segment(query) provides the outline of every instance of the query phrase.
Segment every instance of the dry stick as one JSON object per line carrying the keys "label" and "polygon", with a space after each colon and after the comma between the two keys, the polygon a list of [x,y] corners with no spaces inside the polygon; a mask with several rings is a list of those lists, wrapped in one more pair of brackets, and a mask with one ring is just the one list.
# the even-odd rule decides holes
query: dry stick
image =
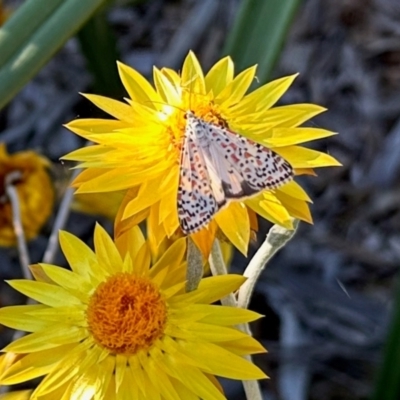
{"label": "dry stick", "polygon": [[187,279],[186,288],[187,292],[191,291],[196,290],[202,278],[203,274],[203,258],[201,252],[193,241],[189,236],[187,239],[187,273],[186,275]]}
{"label": "dry stick", "polygon": [[292,239],[297,229],[299,221],[295,219],[293,221],[293,230],[289,230],[278,225],[274,225],[270,230],[264,242],[253,257],[247,267],[244,273],[244,277],[248,277],[247,281],[243,284],[239,290],[238,299],[238,307],[243,308],[247,308],[249,304],[255,286],[260,275],[268,262],[278,250],[285,246],[288,241]]}
{"label": "dry stick", "polygon": [[[12,215],[14,231],[17,238],[20,262],[24,278],[30,280],[32,279],[32,275],[29,269],[30,260],[21,219],[19,201],[18,193],[13,183],[21,178],[22,174],[18,171],[13,171],[5,177],[5,192],[9,201],[10,201],[12,210]],[[8,393],[11,389],[10,386],[4,386],[6,385],[0,387],[0,394]],[[12,340],[13,341],[23,336],[24,333],[20,331],[15,331]]]}
{"label": "dry stick", "polygon": [[[59,247],[58,234],[59,230],[63,228],[68,218],[70,210],[70,205],[72,201],[75,189],[69,187],[66,191],[60,205],[53,227],[43,259],[43,263],[50,264],[52,263],[55,255]],[[20,338],[26,334],[22,331],[15,331],[12,338],[12,342]],[[10,386],[2,386],[0,389],[0,393],[6,393],[10,391]],[[71,178],[71,182],[78,175],[79,171],[75,170]],[[26,304],[34,304],[34,301],[32,299],[28,299]],[[26,279],[31,279],[31,276]],[[29,260],[27,264],[29,266]],[[10,196],[7,191],[8,196]],[[30,275],[29,267],[28,269]]]}
{"label": "dry stick", "polygon": [[[212,248],[209,260],[211,271],[214,276],[227,274],[227,269],[224,262],[220,246],[218,239],[215,239]],[[259,384],[257,380],[246,380],[242,382],[246,396],[247,400],[262,400],[262,396]],[[237,307],[237,302],[234,295],[231,293],[223,299],[221,299],[221,303],[225,306]],[[251,334],[250,330],[247,324],[241,324],[237,328],[246,333]],[[251,362],[253,361],[250,355],[243,357]]]}
{"label": "dry stick", "polygon": [[[60,205],[53,227],[43,259],[43,263],[51,264],[59,247],[58,234],[59,230],[63,228],[68,218],[70,210],[70,205],[72,201],[75,189],[69,187],[66,191]],[[13,194],[10,195],[8,188],[12,187],[12,191],[16,189],[8,184],[6,176],[6,192],[13,205],[13,214],[14,228],[17,232],[15,225],[16,218],[14,217],[15,207],[13,203]],[[26,263],[22,264],[24,269],[24,276],[25,274],[25,266],[30,276],[26,278],[31,280],[31,274],[29,268],[29,260],[27,250],[26,253]],[[26,332],[19,331],[15,331],[11,341],[14,341],[23,336]],[[0,394],[10,392],[10,386],[2,386],[0,389]],[[71,178],[71,182],[78,175],[79,171],[75,170]],[[28,299],[26,304],[33,304],[33,300]],[[24,240],[25,249],[27,248]],[[22,225],[21,227],[22,234],[23,236]],[[19,254],[22,254],[21,249]],[[18,197],[16,197],[16,198],[18,202]]]}
{"label": "dry stick", "polygon": [[19,258],[23,274],[26,279],[32,279],[32,275],[29,269],[30,260],[22,224],[18,194],[18,192],[13,183],[17,181],[22,178],[21,172],[17,171],[13,171],[5,177],[5,192],[11,204],[12,212],[13,225],[15,234],[17,238],[18,247],[19,253]]}
{"label": "dry stick", "polygon": [[[59,232],[64,226],[69,216],[70,210],[70,205],[72,201],[75,189],[68,187],[60,204],[59,208],[52,230],[50,237],[49,236],[48,244],[43,257],[43,263],[50,264],[53,262],[54,258],[59,247],[59,240],[58,238]],[[79,170],[75,170],[71,178],[71,182],[79,174]]]}

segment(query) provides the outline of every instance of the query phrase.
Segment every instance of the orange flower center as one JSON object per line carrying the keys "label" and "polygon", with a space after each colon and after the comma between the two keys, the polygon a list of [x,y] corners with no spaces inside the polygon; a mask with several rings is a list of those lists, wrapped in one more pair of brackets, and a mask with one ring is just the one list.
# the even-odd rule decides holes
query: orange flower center
{"label": "orange flower center", "polygon": [[127,273],[121,273],[110,278],[105,282],[101,283],[91,297],[87,311],[87,319],[90,331],[97,343],[114,354],[123,354],[128,355],[135,354],[137,351],[151,347],[153,343],[163,335],[167,319],[167,306],[158,288],[147,278]]}

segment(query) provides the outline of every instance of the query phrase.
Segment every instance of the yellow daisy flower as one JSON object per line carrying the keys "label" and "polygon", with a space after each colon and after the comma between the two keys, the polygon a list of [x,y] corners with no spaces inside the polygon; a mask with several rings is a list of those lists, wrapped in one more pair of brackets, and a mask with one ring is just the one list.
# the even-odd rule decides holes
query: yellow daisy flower
{"label": "yellow daisy flower", "polygon": [[[104,192],[128,189],[116,221],[116,234],[148,217],[148,226],[156,246],[166,236],[170,237],[181,230],[177,207],[180,176],[182,169],[182,149],[188,122],[185,118],[197,118],[208,126],[218,127],[239,134],[244,138],[273,150],[275,156],[289,163],[295,174],[313,173],[313,168],[340,165],[334,158],[326,154],[299,146],[303,142],[331,136],[333,132],[318,128],[300,127],[303,122],[325,110],[321,106],[310,104],[298,104],[271,108],[294,81],[295,75],[276,80],[246,94],[255,77],[256,66],[247,69],[234,77],[233,61],[228,57],[223,58],[204,74],[194,54],[190,52],[186,58],[180,75],[171,69],[154,69],[154,88],[135,70],[123,64],[118,64],[121,79],[130,97],[126,103],[95,95],[84,95],[95,104],[115,119],[81,119],[70,122],[67,126],[70,130],[98,144],[72,152],[63,158],[82,162],[79,167],[86,168],[74,182],[78,192]],[[231,241],[241,252],[246,253],[251,231],[257,229],[256,214],[282,226],[292,228],[292,217],[311,222],[311,217],[307,203],[311,200],[295,181],[290,182],[273,190],[263,190],[248,198],[241,197],[235,201],[228,201],[205,228],[190,235],[206,256],[209,252],[216,234],[221,233]]]}
{"label": "yellow daisy flower", "polygon": [[7,346],[3,351],[24,355],[0,376],[0,385],[11,385],[46,376],[32,394],[32,399],[120,399],[217,400],[226,398],[214,376],[244,380],[266,378],[261,370],[241,356],[265,351],[263,347],[253,338],[233,326],[258,319],[260,315],[250,310],[210,305],[238,288],[246,280],[242,276],[232,275],[204,278],[196,291],[186,293],[184,259],[186,248],[184,237],[178,240],[151,266],[149,245],[137,227],[121,236],[115,244],[101,227],[97,225],[94,235],[95,252],[74,236],[66,232],[60,234],[61,247],[72,270],[67,270],[53,265],[41,264],[32,267],[36,281],[13,280],[8,283],[15,289],[38,302],[39,304],[0,308],[0,323],[15,329],[32,332]]}
{"label": "yellow daisy flower", "polygon": [[54,203],[54,192],[52,183],[47,170],[50,164],[48,160],[32,151],[23,151],[10,155],[7,152],[4,144],[0,142],[0,246],[12,246],[16,244],[16,237],[13,225],[12,206],[5,193],[5,181],[8,175],[15,173],[17,177],[13,183],[18,193],[20,212],[25,235],[27,240],[33,239],[38,233],[49,217],[51,215]]}

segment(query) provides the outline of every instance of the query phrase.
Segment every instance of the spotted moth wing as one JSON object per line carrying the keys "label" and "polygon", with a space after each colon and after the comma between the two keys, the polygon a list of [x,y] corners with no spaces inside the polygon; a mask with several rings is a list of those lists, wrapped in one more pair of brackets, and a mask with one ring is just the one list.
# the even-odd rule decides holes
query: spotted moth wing
{"label": "spotted moth wing", "polygon": [[226,204],[227,200],[234,199],[243,199],[267,189],[272,190],[290,181],[293,177],[293,169],[283,158],[271,150],[251,140],[234,133],[226,129],[204,121],[189,111],[186,115],[187,120],[181,156],[180,172],[178,194],[178,215],[182,231],[186,234],[194,233],[207,225],[218,210]]}
{"label": "spotted moth wing", "polygon": [[292,180],[294,175],[293,169],[289,163],[278,154],[262,145],[228,130],[214,125],[210,124],[209,131],[210,151],[212,158],[211,162],[213,163],[221,179],[226,199],[239,199],[251,196],[264,190],[272,190],[280,187]]}
{"label": "spotted moth wing", "polygon": [[189,121],[186,127],[184,142],[181,152],[181,157],[177,204],[179,221],[183,233],[188,234],[193,233],[199,230],[210,222],[213,216],[222,206],[225,202],[225,198],[222,190],[218,192],[217,188],[213,187],[214,183],[211,179],[209,171],[207,167],[202,149],[197,143],[193,125]]}

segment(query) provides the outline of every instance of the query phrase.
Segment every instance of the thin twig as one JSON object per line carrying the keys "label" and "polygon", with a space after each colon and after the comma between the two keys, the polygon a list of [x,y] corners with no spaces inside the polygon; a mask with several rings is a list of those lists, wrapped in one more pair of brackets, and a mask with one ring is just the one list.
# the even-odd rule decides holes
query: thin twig
{"label": "thin twig", "polygon": [[[68,218],[70,210],[70,205],[72,201],[75,189],[69,187],[66,191],[60,205],[53,227],[43,259],[43,263],[51,264],[59,247],[58,234],[59,230],[63,228]],[[12,342],[20,338],[26,334],[26,332],[16,330],[14,333],[12,338]],[[10,391],[10,386],[3,386],[0,393],[6,393]],[[71,178],[71,181],[78,175],[79,171],[75,170]],[[27,305],[36,303],[31,299],[27,299]]]}
{"label": "thin twig", "polygon": [[188,247],[187,248],[187,279],[186,288],[187,292],[191,291],[196,290],[202,278],[203,274],[203,258],[201,252],[193,241],[189,236],[187,242]]}
{"label": "thin twig", "polygon": [[[58,240],[59,230],[63,229],[63,228],[66,223],[69,216],[70,211],[70,207],[75,189],[71,187],[68,187],[60,204],[58,211],[52,230],[51,234],[48,241],[48,244],[43,257],[43,263],[51,264],[59,248],[59,238]],[[79,170],[75,170],[72,175],[71,182],[74,180],[79,173]]]}
{"label": "thin twig", "polygon": [[293,230],[289,230],[278,225],[274,225],[270,230],[264,242],[258,250],[248,265],[244,273],[244,277],[248,277],[247,281],[243,284],[239,290],[238,299],[238,307],[247,308],[249,304],[254,288],[260,275],[268,262],[278,250],[282,248],[288,241],[292,239],[297,229],[299,221],[297,220],[293,220]]}
{"label": "thin twig", "polygon": [[11,205],[13,225],[15,234],[16,235],[19,253],[19,258],[23,274],[26,279],[32,279],[32,275],[29,269],[30,260],[26,242],[22,222],[20,210],[20,204],[17,190],[14,185],[14,182],[20,180],[22,176],[20,171],[14,171],[5,176],[5,192]]}
{"label": "thin twig", "polygon": [[[227,275],[227,269],[223,259],[221,250],[220,245],[218,239],[214,241],[209,259],[210,267],[213,275]],[[245,393],[248,400],[262,400],[262,396],[259,384],[257,380],[247,380],[242,382]],[[231,293],[223,299],[221,299],[221,303],[225,306],[237,307],[237,302],[234,295]],[[237,326],[237,328],[246,333],[252,335],[248,324],[242,324]],[[250,355],[243,357],[252,363],[252,359]]]}
{"label": "thin twig", "polygon": [[[32,275],[29,268],[30,260],[24,233],[20,211],[18,192],[13,182],[20,180],[22,176],[20,171],[14,171],[6,175],[4,182],[5,186],[5,191],[7,198],[11,204],[13,225],[15,234],[17,238],[19,256],[22,272],[25,279],[32,280]],[[19,331],[15,331],[12,340],[13,341],[24,335],[26,333]],[[1,386],[0,394],[8,393],[10,390],[10,386]]]}

